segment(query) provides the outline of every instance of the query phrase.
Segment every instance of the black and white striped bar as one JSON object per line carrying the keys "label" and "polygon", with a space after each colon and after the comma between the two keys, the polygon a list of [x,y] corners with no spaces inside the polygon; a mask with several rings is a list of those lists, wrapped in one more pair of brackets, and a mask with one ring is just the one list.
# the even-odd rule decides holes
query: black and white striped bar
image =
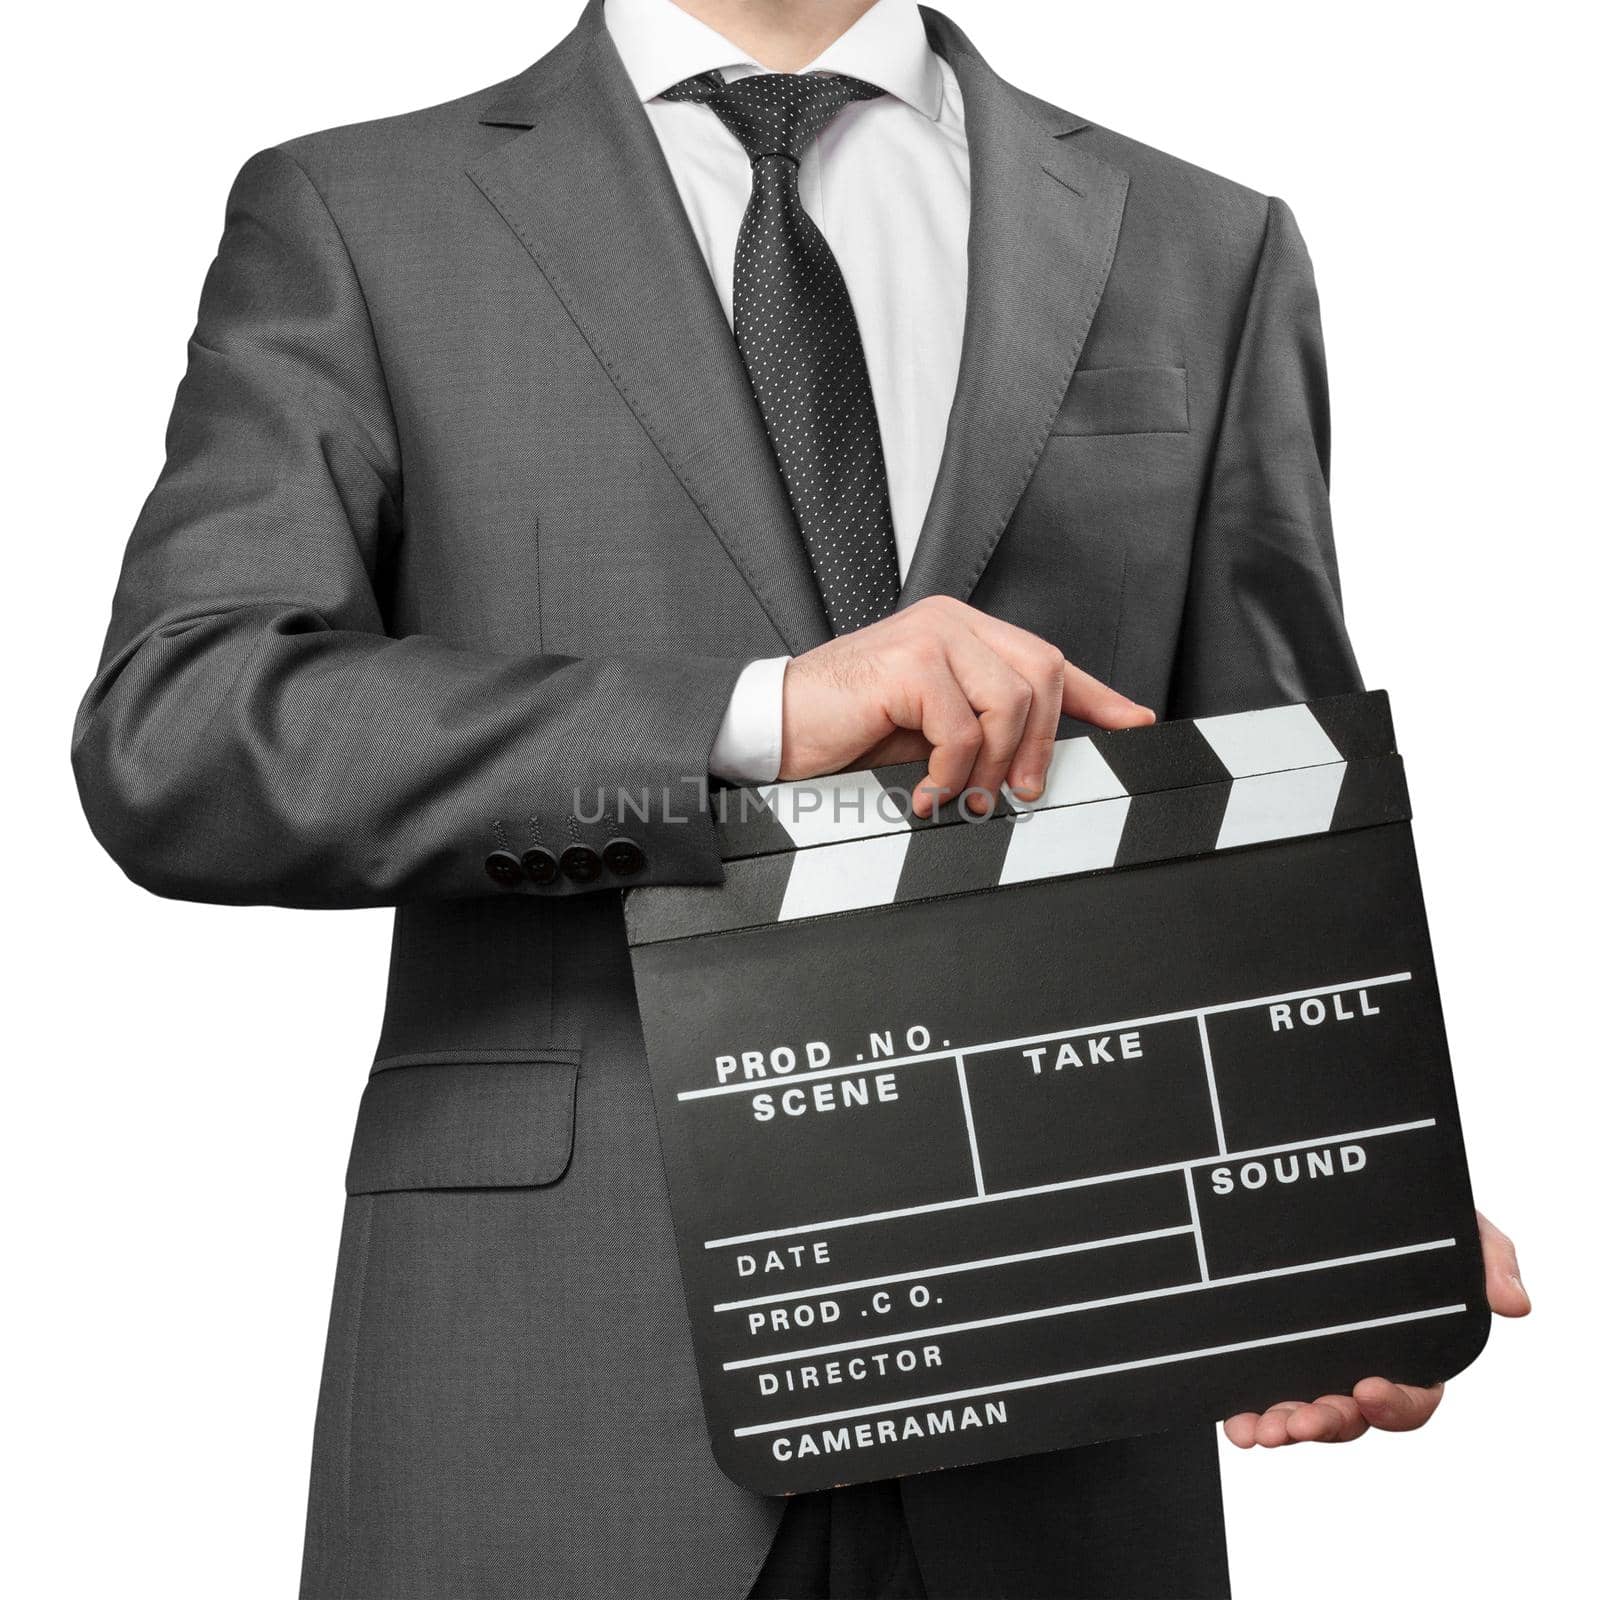
{"label": "black and white striped bar", "polygon": [[1012,1456],[1195,1421],[1350,1385],[1372,1371],[1423,1384],[1454,1375],[1480,1348],[1487,1324],[1470,1191],[1409,824],[1410,809],[1385,697],[1368,695],[1062,741],[1041,801],[986,820],[909,817],[916,767],[764,789],[722,823],[726,883],[716,888],[650,888],[629,896],[628,929],[682,1274],[712,1451],[735,1482],[774,1495]]}
{"label": "black and white striped bar", "polygon": [[1005,803],[995,816],[968,819],[952,804],[931,820],[914,817],[909,797],[923,769],[905,765],[730,793],[719,832],[727,883],[715,896],[698,889],[650,888],[629,897],[629,940],[641,944],[982,890],[1409,819],[1409,803],[1385,694],[1376,693],[1118,732],[1101,732],[1057,742],[1045,793],[1033,804]]}

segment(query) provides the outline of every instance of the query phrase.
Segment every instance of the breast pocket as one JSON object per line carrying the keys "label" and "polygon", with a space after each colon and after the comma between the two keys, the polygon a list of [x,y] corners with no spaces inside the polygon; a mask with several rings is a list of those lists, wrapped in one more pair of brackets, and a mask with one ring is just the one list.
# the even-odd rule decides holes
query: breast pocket
{"label": "breast pocket", "polygon": [[1116,435],[1187,433],[1189,429],[1186,369],[1178,366],[1139,365],[1081,368],[1075,373],[1051,431],[1055,436]]}

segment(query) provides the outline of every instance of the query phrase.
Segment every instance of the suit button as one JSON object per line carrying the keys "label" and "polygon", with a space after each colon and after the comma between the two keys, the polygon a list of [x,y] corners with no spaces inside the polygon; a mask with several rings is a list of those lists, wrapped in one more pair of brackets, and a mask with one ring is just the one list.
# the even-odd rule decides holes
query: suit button
{"label": "suit button", "polygon": [[565,849],[560,859],[561,868],[567,877],[575,883],[586,884],[596,881],[600,876],[602,865],[600,855],[587,845],[574,844]]}
{"label": "suit button", "polygon": [[555,855],[543,847],[535,846],[524,852],[521,858],[521,868],[530,883],[541,886],[552,884],[559,875],[560,865]]}
{"label": "suit button", "polygon": [[617,876],[628,877],[638,874],[646,865],[645,854],[637,843],[625,837],[618,837],[609,841],[603,850],[602,859],[605,867]]}
{"label": "suit button", "polygon": [[502,888],[509,889],[516,887],[523,879],[523,867],[517,856],[506,850],[496,850],[487,857],[484,864],[488,876]]}

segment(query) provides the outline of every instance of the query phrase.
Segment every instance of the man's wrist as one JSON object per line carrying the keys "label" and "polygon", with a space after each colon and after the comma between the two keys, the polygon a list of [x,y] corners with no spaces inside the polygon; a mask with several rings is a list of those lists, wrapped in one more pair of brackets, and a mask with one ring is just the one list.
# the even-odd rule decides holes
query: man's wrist
{"label": "man's wrist", "polygon": [[770,783],[777,778],[782,761],[784,679],[790,656],[748,662],[737,680],[707,762],[712,776],[733,784]]}

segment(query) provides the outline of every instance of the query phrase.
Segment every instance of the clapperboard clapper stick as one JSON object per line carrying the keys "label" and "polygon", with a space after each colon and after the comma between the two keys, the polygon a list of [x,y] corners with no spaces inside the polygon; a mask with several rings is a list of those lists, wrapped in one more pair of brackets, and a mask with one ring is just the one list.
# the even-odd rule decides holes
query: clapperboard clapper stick
{"label": "clapperboard clapper stick", "polygon": [[713,1452],[730,1478],[762,1493],[785,1494],[1131,1435],[1348,1388],[1367,1375],[1426,1384],[1454,1375],[1482,1349],[1488,1322],[1472,1202],[1410,829],[1409,803],[1385,695],[1376,693],[1060,741],[1042,800],[983,820],[910,816],[914,767],[731,793],[720,831],[727,878],[720,887],[646,888],[628,896],[627,921],[689,1314]]}

